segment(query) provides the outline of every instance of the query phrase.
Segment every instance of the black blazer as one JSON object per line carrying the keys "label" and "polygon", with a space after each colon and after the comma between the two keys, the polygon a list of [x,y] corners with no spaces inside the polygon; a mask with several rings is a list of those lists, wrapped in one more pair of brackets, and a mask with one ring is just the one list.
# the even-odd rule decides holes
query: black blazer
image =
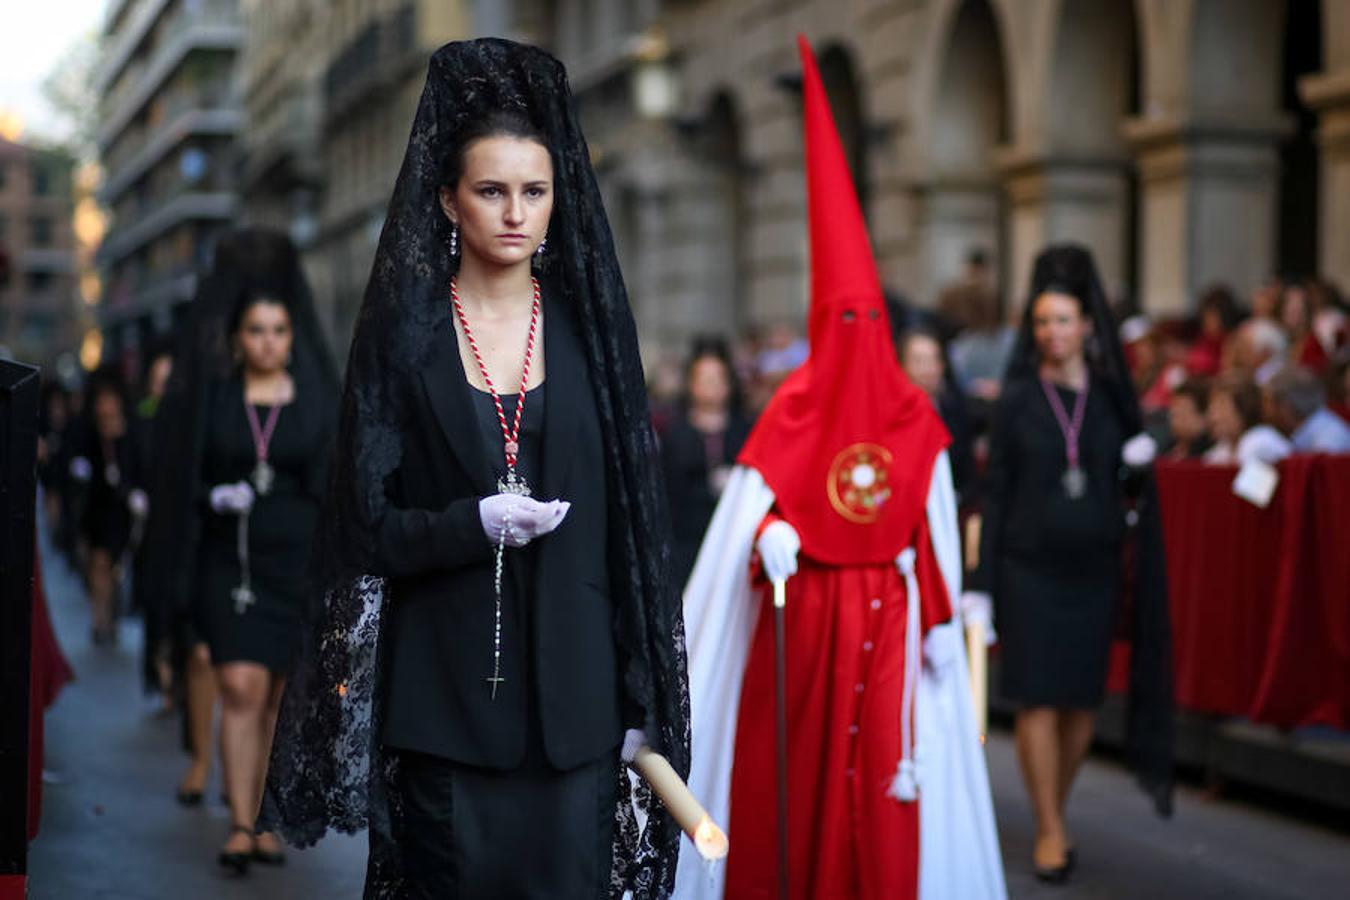
{"label": "black blazer", "polygon": [[[434,337],[434,356],[410,391],[410,416],[404,427],[401,464],[385,484],[388,508],[377,530],[376,573],[390,578],[388,625],[383,651],[386,694],[383,739],[387,746],[433,754],[464,764],[496,769],[515,769],[525,756],[529,700],[524,672],[535,682],[544,753],[553,766],[566,770],[613,751],[622,735],[619,675],[607,565],[608,521],[603,437],[576,319],[561,301],[545,297],[545,358],[547,366],[541,484],[533,485],[536,498],[569,500],[572,509],[558,530],[532,543],[533,582],[526,591],[504,591],[501,683],[494,701],[486,679],[492,672],[494,550],[480,526],[478,500],[496,491],[450,317],[443,318]],[[507,549],[507,558],[518,563],[521,551]],[[524,617],[531,619],[530,633],[521,634]],[[512,609],[512,599],[529,609]]]}

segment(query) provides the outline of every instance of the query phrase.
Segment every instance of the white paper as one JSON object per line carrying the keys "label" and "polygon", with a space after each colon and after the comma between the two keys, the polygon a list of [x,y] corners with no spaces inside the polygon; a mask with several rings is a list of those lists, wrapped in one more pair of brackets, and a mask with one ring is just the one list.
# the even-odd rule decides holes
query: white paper
{"label": "white paper", "polygon": [[1232,485],[1233,492],[1239,497],[1262,509],[1268,506],[1279,483],[1279,474],[1275,467],[1259,460],[1250,460],[1242,465]]}

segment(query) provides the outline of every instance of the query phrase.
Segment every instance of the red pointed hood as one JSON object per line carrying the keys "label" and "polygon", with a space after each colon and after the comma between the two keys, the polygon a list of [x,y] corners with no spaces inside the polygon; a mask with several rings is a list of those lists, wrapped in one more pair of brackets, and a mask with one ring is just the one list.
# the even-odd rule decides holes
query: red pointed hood
{"label": "red pointed hood", "polygon": [[906,378],[897,360],[881,286],[860,206],[812,51],[804,37],[798,37],[803,69],[803,105],[811,252],[810,359],[784,382],[762,415],[738,460],[758,470],[775,493],[778,511],[795,526],[802,538],[805,556],[836,566],[892,561],[911,541],[926,501],[933,461],[950,440],[928,397]]}

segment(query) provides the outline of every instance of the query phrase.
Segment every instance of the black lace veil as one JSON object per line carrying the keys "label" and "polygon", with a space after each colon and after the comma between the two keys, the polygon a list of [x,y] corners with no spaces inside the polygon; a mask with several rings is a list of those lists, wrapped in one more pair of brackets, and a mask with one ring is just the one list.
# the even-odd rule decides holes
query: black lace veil
{"label": "black lace veil", "polygon": [[[1127,628],[1131,651],[1127,719],[1127,750],[1139,780],[1160,815],[1170,816],[1172,808],[1174,732],[1169,602],[1162,531],[1156,482],[1151,469],[1142,472],[1121,468],[1127,495],[1134,504],[1126,556]],[[1006,380],[1038,378],[1039,364],[1032,327],[1032,308],[1035,298],[1051,290],[1076,297],[1093,323],[1093,334],[1085,351],[1093,374],[1104,383],[1127,435],[1143,431],[1143,418],[1117,328],[1089,249],[1077,244],[1057,244],[1045,248],[1035,261],[1020,328]]]}
{"label": "black lace veil", "polygon": [[[436,200],[445,162],[460,130],[495,110],[521,111],[543,132],[554,163],[554,210],[548,234],[548,288],[573,306],[580,322],[596,403],[604,428],[611,521],[624,524],[609,546],[617,613],[615,627],[626,693],[645,709],[648,741],[685,775],[689,764],[688,706],[683,626],[677,592],[669,577],[669,531],[634,324],[605,215],[563,66],[538,49],[495,38],[448,44],[434,53],[385,222],[350,350],[335,460],[314,556],[322,601],[303,659],[288,683],[269,770],[261,822],[297,845],[310,845],[331,829],[372,833],[366,896],[397,896],[401,873],[390,825],[398,812],[389,783],[395,763],[379,750],[379,658],[385,591],[383,580],[369,576],[374,525],[385,507],[384,482],[401,461],[400,437],[408,386],[428,357],[434,322],[445,315],[451,263],[446,247],[449,225]],[[672,890],[680,830],[643,787],[632,789],[626,773],[615,772],[620,785],[613,876],[615,896],[630,889],[637,898],[664,896]],[[648,813],[640,834],[634,804]]]}
{"label": "black lace veil", "polygon": [[[195,591],[198,530],[199,477],[213,392],[236,372],[228,332],[244,301],[263,295],[285,304],[291,320],[293,339],[290,369],[299,398],[318,398],[316,403],[329,404],[337,399],[338,375],[322,333],[296,249],[284,234],[261,227],[229,231],[218,239],[211,269],[202,276],[196,295],[173,339],[173,368],[154,420],[151,501],[145,541],[147,592],[147,653],[152,659],[164,641],[181,640]],[[178,664],[186,647],[177,646]]]}

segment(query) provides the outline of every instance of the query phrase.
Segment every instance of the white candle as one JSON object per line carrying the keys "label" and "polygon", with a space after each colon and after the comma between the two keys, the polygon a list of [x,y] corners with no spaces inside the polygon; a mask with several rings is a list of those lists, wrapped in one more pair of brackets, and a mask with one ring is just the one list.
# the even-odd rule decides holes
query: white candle
{"label": "white candle", "polygon": [[725,833],[711,818],[664,756],[644,746],[635,754],[632,766],[646,782],[675,820],[690,838],[701,855],[708,860],[722,859],[729,852],[729,842]]}

